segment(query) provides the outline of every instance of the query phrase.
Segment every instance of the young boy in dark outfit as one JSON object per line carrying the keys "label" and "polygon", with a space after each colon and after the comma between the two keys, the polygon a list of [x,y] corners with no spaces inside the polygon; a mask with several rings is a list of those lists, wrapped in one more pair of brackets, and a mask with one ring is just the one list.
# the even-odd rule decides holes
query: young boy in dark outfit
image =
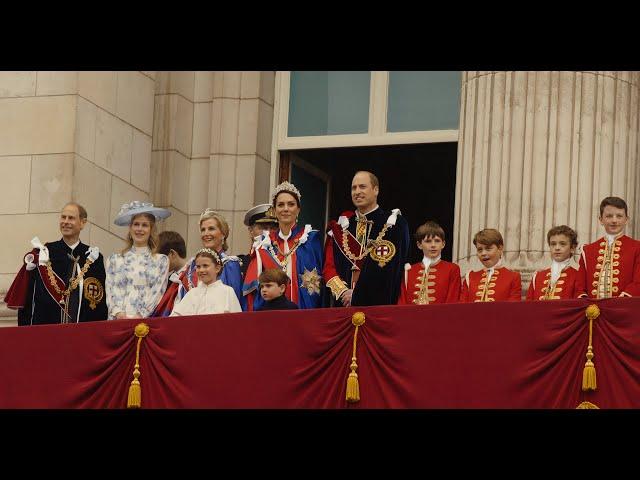
{"label": "young boy in dark outfit", "polygon": [[299,308],[297,304],[287,299],[284,294],[289,278],[285,272],[279,269],[265,269],[259,276],[259,284],[261,296],[266,302],[259,311],[274,310],[286,310]]}

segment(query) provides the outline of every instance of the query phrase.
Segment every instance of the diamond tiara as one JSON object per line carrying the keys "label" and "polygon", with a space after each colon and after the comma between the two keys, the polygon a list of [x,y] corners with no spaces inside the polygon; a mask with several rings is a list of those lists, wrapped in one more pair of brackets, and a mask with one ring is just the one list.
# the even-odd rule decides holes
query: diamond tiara
{"label": "diamond tiara", "polygon": [[301,194],[299,190],[291,182],[285,181],[276,186],[272,199],[274,202],[279,193],[287,192],[292,194],[297,197],[298,201],[302,200],[301,199]]}

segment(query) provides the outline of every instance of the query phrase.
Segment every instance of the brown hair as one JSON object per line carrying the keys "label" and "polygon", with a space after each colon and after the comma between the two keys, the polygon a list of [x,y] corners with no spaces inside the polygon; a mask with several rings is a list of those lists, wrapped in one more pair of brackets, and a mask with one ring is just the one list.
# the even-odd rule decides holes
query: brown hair
{"label": "brown hair", "polygon": [[499,231],[495,229],[488,228],[480,231],[476,233],[473,239],[473,243],[476,248],[478,243],[488,246],[495,245],[501,248],[504,244],[503,237]]}
{"label": "brown hair", "polygon": [[626,217],[628,214],[628,210],[626,202],[622,198],[618,197],[606,197],[601,201],[600,206],[600,219],[603,215],[604,209],[607,206],[612,206],[620,209],[624,209]]}
{"label": "brown hair", "polygon": [[378,187],[379,189],[379,181],[377,176],[371,172],[367,171],[359,171],[355,172],[354,176],[360,173],[364,173],[369,175],[370,180],[372,187]]}
{"label": "brown hair", "polygon": [[159,234],[159,241],[158,252],[165,255],[169,254],[170,250],[174,250],[181,258],[186,258],[186,247],[185,242],[183,238],[178,232],[172,231],[164,231]]}
{"label": "brown hair", "polygon": [[[152,255],[156,254],[159,243],[159,239],[157,231],[156,221],[155,216],[149,213],[141,213],[133,216],[128,227],[132,227],[131,226],[136,218],[140,216],[143,216],[149,220],[151,224],[151,228],[150,235],[148,241],[148,245],[151,251]],[[128,245],[120,252],[123,254],[133,247],[133,240],[131,236],[130,228],[128,228],[126,241]]]}
{"label": "brown hair", "polygon": [[565,225],[559,225],[561,226],[556,226],[550,229],[547,235],[547,241],[549,245],[552,236],[559,235],[564,235],[570,239],[570,244],[573,248],[577,246],[577,233],[571,228]]}
{"label": "brown hair", "polygon": [[287,274],[283,271],[279,269],[273,268],[264,270],[259,276],[259,284],[273,282],[280,286],[284,285],[286,286],[289,282],[289,278]]}
{"label": "brown hair", "polygon": [[222,262],[219,255],[214,250],[207,248],[203,248],[199,250],[196,253],[195,260],[199,257],[205,257],[210,258],[213,262],[214,264],[222,266]]}
{"label": "brown hair", "polygon": [[222,251],[227,251],[228,249],[227,239],[229,235],[230,231],[229,225],[224,217],[219,213],[207,208],[201,215],[199,225],[201,226],[203,221],[212,218],[216,220],[218,227],[223,234],[224,238],[222,246]]}
{"label": "brown hair", "polygon": [[414,235],[415,242],[420,242],[426,238],[435,237],[439,237],[444,243],[445,239],[445,233],[441,226],[435,222],[431,221],[427,221],[427,222],[419,226]]}
{"label": "brown hair", "polygon": [[286,193],[290,194],[296,201],[298,207],[301,208],[301,204],[300,199],[295,193],[288,190],[281,190],[273,199],[273,207],[275,208],[277,201],[278,198],[281,194]]}
{"label": "brown hair", "polygon": [[88,215],[86,209],[81,205],[75,202],[67,202],[63,207],[63,211],[66,206],[75,206],[78,210],[80,220],[81,219],[85,219],[85,221],[88,217]]}

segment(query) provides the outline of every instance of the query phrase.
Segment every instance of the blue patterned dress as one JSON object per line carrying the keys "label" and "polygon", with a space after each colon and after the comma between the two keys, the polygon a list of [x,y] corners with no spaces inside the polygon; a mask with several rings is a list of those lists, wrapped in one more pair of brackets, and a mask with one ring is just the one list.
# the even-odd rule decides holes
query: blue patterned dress
{"label": "blue patterned dress", "polygon": [[129,317],[138,317],[145,318],[149,317],[160,300],[164,292],[167,283],[169,262],[167,256],[162,254],[152,255],[149,247],[133,247],[123,254],[115,253],[110,256],[107,262],[106,287],[106,297],[109,313],[109,319],[115,319],[117,313],[124,312]]}

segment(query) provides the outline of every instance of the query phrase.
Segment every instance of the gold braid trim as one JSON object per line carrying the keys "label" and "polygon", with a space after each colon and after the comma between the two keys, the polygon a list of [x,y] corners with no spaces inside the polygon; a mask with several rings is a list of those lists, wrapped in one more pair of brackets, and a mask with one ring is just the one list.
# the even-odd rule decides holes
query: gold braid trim
{"label": "gold braid trim", "polygon": [[[274,243],[270,243],[267,248],[270,253],[274,259],[283,270],[286,270],[287,265],[290,259],[290,257],[297,249],[300,246],[299,239],[295,239],[293,248],[289,252],[285,253],[281,252],[276,242]],[[283,261],[281,262],[278,257],[278,253],[283,256]],[[278,252],[276,253],[274,249],[274,245]],[[287,242],[287,240],[284,241]]]}
{"label": "gold braid trim", "polygon": [[352,359],[350,367],[351,371],[349,374],[347,381],[346,397],[346,401],[352,403],[358,402],[360,399],[358,376],[356,372],[358,365],[357,366],[356,349],[358,328],[365,323],[365,314],[362,312],[355,312],[352,317],[352,322],[355,327],[353,343],[353,348]]}
{"label": "gold braid trim", "polygon": [[338,276],[333,276],[326,284],[330,289],[336,300],[338,300],[343,293],[348,290],[347,284]]}
{"label": "gold braid trim", "polygon": [[91,259],[87,259],[79,275],[74,278],[71,283],[66,290],[62,291],[58,286],[55,277],[50,260],[46,264],[46,268],[50,283],[56,292],[58,294],[64,297],[68,296],[73,290],[77,288],[79,282],[84,276],[90,267],[92,263],[93,263]]}
{"label": "gold braid trim", "polygon": [[590,402],[586,401],[582,402],[575,408],[578,409],[598,409],[600,408],[596,405]]}
{"label": "gold braid trim", "polygon": [[360,260],[366,257],[377,245],[384,237],[387,231],[392,225],[388,223],[385,223],[384,227],[379,233],[376,239],[372,242],[371,246],[367,247],[364,252],[357,256],[352,253],[348,244],[348,229],[343,229],[342,242],[343,250],[347,257],[351,260],[355,262]]}
{"label": "gold braid trim", "polygon": [[128,395],[127,408],[141,408],[141,387],[139,379],[140,373],[139,357],[142,339],[149,333],[149,326],[144,323],[139,323],[134,330],[134,335],[138,338],[136,350],[136,362],[134,368],[133,376],[134,378],[130,385]]}
{"label": "gold braid trim", "polygon": [[589,321],[589,341],[586,356],[587,360],[583,372],[582,391],[597,390],[596,373],[595,367],[592,361],[594,356],[592,344],[592,334],[593,322],[600,314],[599,306],[592,304],[586,308],[585,314]]}

